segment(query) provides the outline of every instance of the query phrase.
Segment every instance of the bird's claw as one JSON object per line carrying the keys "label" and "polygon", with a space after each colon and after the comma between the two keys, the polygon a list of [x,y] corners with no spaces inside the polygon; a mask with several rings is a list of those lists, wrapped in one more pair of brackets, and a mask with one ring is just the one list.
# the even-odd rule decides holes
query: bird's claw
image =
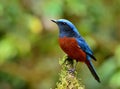
{"label": "bird's claw", "polygon": [[68,70],[70,74],[74,74],[75,70],[75,68],[70,69]]}

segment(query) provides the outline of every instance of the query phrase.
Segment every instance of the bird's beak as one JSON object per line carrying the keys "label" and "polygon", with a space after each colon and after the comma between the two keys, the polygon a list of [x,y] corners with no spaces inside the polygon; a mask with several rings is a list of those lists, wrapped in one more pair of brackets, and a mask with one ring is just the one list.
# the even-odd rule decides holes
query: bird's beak
{"label": "bird's beak", "polygon": [[51,20],[52,22],[57,23],[57,20]]}

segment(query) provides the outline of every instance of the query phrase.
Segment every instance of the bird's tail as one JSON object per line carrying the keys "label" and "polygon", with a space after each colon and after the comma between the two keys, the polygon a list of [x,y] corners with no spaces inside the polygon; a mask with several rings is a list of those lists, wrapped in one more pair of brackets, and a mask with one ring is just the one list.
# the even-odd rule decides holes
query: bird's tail
{"label": "bird's tail", "polygon": [[91,72],[91,73],[98,82],[100,83],[100,80],[93,66],[91,61],[87,60],[85,61],[87,62],[85,62]]}

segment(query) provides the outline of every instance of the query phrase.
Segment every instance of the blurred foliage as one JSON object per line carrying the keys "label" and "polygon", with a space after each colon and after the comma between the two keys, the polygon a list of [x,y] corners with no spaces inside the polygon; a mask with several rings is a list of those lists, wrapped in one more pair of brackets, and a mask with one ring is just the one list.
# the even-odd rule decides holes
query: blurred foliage
{"label": "blurred foliage", "polygon": [[28,87],[26,81],[22,80],[22,79],[17,77],[4,72],[0,71],[0,89],[28,89]]}
{"label": "blurred foliage", "polygon": [[[51,19],[65,18],[71,21],[75,24],[78,29],[80,33],[86,40],[92,49],[97,59],[98,59],[95,65],[101,79],[102,84],[97,84],[94,80],[89,71],[84,71],[82,64],[78,65],[78,70],[82,79],[85,84],[86,89],[115,89],[119,89],[120,87],[120,29],[120,0],[91,0],[93,1],[87,0],[0,0],[0,71],[4,71],[0,73],[0,89],[3,85],[8,88],[5,89],[23,89],[29,85],[29,89],[44,89],[55,88],[56,81],[58,80],[59,67],[58,63],[58,59],[64,55],[64,52],[59,48],[57,40],[58,38],[58,30],[57,26],[53,24],[50,20]],[[7,82],[7,84],[3,84]]]}

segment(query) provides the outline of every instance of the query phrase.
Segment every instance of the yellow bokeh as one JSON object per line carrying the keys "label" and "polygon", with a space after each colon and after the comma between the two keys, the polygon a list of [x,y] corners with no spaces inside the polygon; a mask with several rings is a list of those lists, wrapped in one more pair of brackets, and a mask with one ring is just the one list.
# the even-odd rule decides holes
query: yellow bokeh
{"label": "yellow bokeh", "polygon": [[41,33],[42,29],[43,29],[42,24],[40,19],[36,17],[31,16],[27,19],[29,19],[28,22],[28,28],[29,28],[31,32],[36,34]]}

